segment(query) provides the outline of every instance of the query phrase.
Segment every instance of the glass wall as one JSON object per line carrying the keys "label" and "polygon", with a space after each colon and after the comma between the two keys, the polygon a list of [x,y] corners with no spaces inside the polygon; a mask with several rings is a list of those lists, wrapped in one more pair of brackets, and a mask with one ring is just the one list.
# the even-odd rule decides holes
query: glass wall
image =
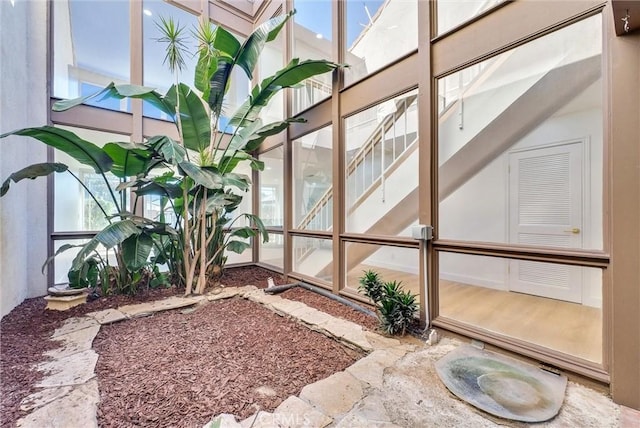
{"label": "glass wall", "polygon": [[259,180],[260,186],[259,201],[260,210],[259,215],[266,227],[273,227],[282,228],[284,223],[284,167],[283,163],[284,147],[280,146],[276,148],[264,153],[259,156],[260,161],[264,162],[265,166],[264,170],[260,172],[260,176]]}
{"label": "glass wall", "polygon": [[[296,13],[293,18],[293,57],[303,59],[332,59],[332,9],[334,2],[330,0],[301,0],[293,2]],[[306,80],[301,88],[294,89],[292,107],[292,114],[295,114],[329,97],[332,91],[332,73],[327,73]]]}
{"label": "glass wall", "polygon": [[333,247],[331,239],[324,239],[296,236],[292,237],[293,245],[293,271],[310,277],[314,277],[330,284],[333,280]]}
{"label": "glass wall", "polygon": [[460,25],[485,12],[506,0],[437,0],[436,6],[437,10],[437,34],[440,35]]}
{"label": "glass wall", "polygon": [[345,71],[345,85],[348,85],[382,68],[393,61],[418,48],[418,13],[417,8],[418,0],[346,0],[346,20],[345,55],[344,62],[350,66]]}
{"label": "glass wall", "polygon": [[[102,175],[96,172],[92,167],[79,163],[75,159],[60,151],[55,150],[55,161],[68,165],[69,172],[54,174],[55,193],[54,200],[54,231],[58,232],[79,231],[97,231],[105,227],[108,223],[100,207],[101,205],[108,215],[113,215],[117,213],[115,198],[118,204],[123,208],[119,195],[115,190],[121,180],[110,173],[105,174],[111,189],[107,186]],[[122,135],[71,127],[57,126],[57,127],[73,132],[81,138],[100,146],[110,142],[130,142],[129,136]],[[86,185],[91,194],[73,177],[70,172]]]}
{"label": "glass wall", "polygon": [[[367,244],[347,242],[345,243],[346,287],[358,292],[359,280],[365,271],[372,270],[378,273],[384,282],[399,281],[406,292],[411,292],[414,296],[419,296],[421,291],[419,280],[419,250],[414,248],[396,247],[383,245]],[[416,303],[420,299],[416,298]]]}
{"label": "glass wall", "polygon": [[411,236],[411,225],[417,224],[418,214],[418,132],[417,89],[379,104],[345,119],[346,181],[346,232],[382,235]]}
{"label": "glass wall", "polygon": [[[257,81],[260,82],[267,77],[271,76],[284,67],[284,48],[285,44],[284,31],[283,29],[276,39],[270,42],[266,43],[259,58],[258,71],[258,77]],[[280,121],[284,119],[284,91],[278,91],[270,100],[268,104],[261,110],[260,115],[261,119],[266,123]]]}
{"label": "glass wall", "polygon": [[[438,159],[439,239],[527,247],[541,251],[564,249],[574,251],[603,249],[603,95],[601,65],[602,43],[601,16],[593,16],[439,80]],[[442,252],[439,256],[440,289],[439,314],[493,332],[553,349],[596,363],[602,363],[602,271],[596,268]]]}
{"label": "glass wall", "polygon": [[453,97],[447,95],[446,79],[438,80],[439,96],[448,96],[449,104],[440,110],[438,156],[439,166],[439,238],[446,239],[581,249],[603,249],[603,243],[603,121],[601,63],[601,17],[595,16],[505,53],[491,60]]}
{"label": "glass wall", "polygon": [[327,231],[332,229],[333,219],[332,208],[333,204],[332,159],[332,127],[328,126],[299,138],[292,142],[293,209],[293,229]]}
{"label": "glass wall", "polygon": [[260,241],[259,250],[259,261],[262,263],[267,264],[282,270],[284,269],[284,240],[282,234],[270,233],[269,236],[269,241],[265,244]]}
{"label": "glass wall", "polygon": [[[112,82],[122,84],[130,82],[130,20],[129,3],[125,1],[116,2],[107,0],[86,1],[80,0],[52,1],[53,37],[54,52],[53,59],[53,79],[52,96],[69,99],[89,95],[98,91]],[[130,103],[126,100],[109,99],[102,101],[91,99],[87,104],[118,111],[130,111]]]}
{"label": "glass wall", "polygon": [[439,276],[439,315],[448,318],[480,327],[485,330],[563,352],[596,363],[602,363],[602,273],[601,269],[501,258],[439,252],[440,271]]}

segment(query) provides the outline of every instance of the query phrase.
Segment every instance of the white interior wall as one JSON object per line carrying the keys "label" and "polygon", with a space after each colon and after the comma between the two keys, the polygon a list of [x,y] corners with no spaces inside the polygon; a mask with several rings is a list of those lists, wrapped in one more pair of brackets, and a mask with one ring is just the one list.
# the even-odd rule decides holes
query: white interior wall
{"label": "white interior wall", "polygon": [[[0,134],[29,126],[40,126],[47,123],[48,94],[47,89],[47,12],[48,2],[32,1],[2,1],[0,5],[0,26],[2,33],[0,40],[0,116]],[[4,316],[26,298],[40,296],[46,293],[46,276],[42,275],[40,268],[47,256],[47,222],[46,179],[41,178],[34,181],[27,180],[13,185],[11,191],[0,200],[0,315]],[[4,181],[11,173],[33,163],[46,162],[47,149],[43,144],[25,137],[9,137],[0,141],[0,180]]]}

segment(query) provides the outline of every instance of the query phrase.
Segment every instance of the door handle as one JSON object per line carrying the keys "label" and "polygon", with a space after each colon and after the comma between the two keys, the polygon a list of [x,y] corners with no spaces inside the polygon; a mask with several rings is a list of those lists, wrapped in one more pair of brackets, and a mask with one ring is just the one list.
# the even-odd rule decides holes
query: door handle
{"label": "door handle", "polygon": [[573,228],[569,230],[565,230],[564,232],[567,232],[575,234],[579,234],[580,232],[580,228],[576,228],[578,227],[574,228]]}

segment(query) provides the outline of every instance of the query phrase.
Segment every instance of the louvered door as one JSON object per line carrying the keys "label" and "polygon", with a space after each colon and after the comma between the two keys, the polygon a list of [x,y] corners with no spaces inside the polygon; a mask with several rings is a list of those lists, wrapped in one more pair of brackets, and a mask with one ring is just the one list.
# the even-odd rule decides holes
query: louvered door
{"label": "louvered door", "polygon": [[[511,153],[509,173],[510,241],[519,244],[567,248],[582,248],[583,230],[583,142],[577,142],[544,148]],[[554,264],[523,261],[512,261],[509,266],[510,290],[546,297],[580,303],[582,299],[582,286],[581,269],[576,267]]]}

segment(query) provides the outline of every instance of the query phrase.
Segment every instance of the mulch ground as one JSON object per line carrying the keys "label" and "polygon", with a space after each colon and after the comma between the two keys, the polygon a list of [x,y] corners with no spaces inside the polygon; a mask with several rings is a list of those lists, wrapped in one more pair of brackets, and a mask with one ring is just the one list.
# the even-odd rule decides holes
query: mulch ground
{"label": "mulch ground", "polygon": [[[314,333],[255,304],[234,299],[227,302],[206,305],[191,314],[174,311],[152,317],[129,321],[102,328],[94,344],[102,349],[97,368],[103,402],[99,408],[101,426],[120,426],[180,426],[185,423],[184,409],[207,421],[211,414],[227,411],[242,416],[252,414],[257,408],[270,410],[289,395],[295,394],[306,384],[325,377],[350,365],[360,356],[324,336]],[[115,296],[103,297],[63,312],[45,310],[45,302],[43,298],[27,299],[0,321],[0,427],[12,427],[25,413],[19,409],[21,400],[36,390],[32,386],[42,378],[42,373],[32,370],[32,366],[47,359],[43,353],[60,345],[48,339],[66,318],[81,316],[89,312],[162,298],[181,293],[174,288],[155,290],[142,290],[137,296]],[[303,289],[296,288],[281,294],[285,298],[301,301],[318,309],[373,329],[377,323],[375,319],[332,300]],[[137,372],[129,372],[119,380],[136,379],[118,387],[127,394],[119,403],[116,398],[118,389],[102,387],[103,383],[118,378],[114,369],[106,377],[102,368],[110,360],[101,353],[117,345],[116,335],[122,330],[132,329],[122,345],[144,343],[140,349],[114,355],[111,363],[125,370],[136,366]],[[277,285],[286,283],[280,275],[257,267],[227,268],[220,282],[227,286],[241,286],[249,284],[264,288],[270,276]],[[138,389],[140,396],[133,400],[130,395],[145,376],[149,376],[150,386]],[[272,397],[261,395],[252,390],[260,386],[271,388],[277,394]],[[282,354],[270,354],[269,361],[264,353],[270,350],[279,350]],[[182,396],[194,403],[192,408],[185,407]],[[223,410],[210,406],[213,400],[218,402]],[[197,328],[191,327],[190,318],[197,319]],[[205,351],[203,357],[188,352]],[[207,357],[195,366],[190,362]],[[117,420],[115,414],[123,414],[125,419]],[[196,381],[201,377],[208,380],[203,384]],[[184,375],[179,382],[173,380],[179,375]],[[159,409],[157,415],[150,412],[153,408]],[[158,352],[159,348],[166,349],[166,354]],[[146,327],[132,328],[140,323]],[[321,352],[312,354],[317,347]],[[286,377],[291,371],[296,375]],[[204,393],[212,390],[214,395]],[[305,348],[307,342],[312,349]]]}

